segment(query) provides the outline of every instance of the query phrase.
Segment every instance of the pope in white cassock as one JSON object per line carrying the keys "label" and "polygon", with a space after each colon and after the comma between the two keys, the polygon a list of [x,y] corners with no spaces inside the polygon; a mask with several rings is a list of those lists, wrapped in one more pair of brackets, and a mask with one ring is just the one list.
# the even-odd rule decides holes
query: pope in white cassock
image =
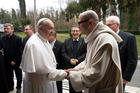
{"label": "pope in white cassock", "polygon": [[56,67],[56,60],[50,45],[48,41],[49,34],[54,30],[54,25],[52,21],[50,19],[46,18],[43,18],[39,20],[37,24],[38,30],[38,32],[31,37],[27,42],[25,46],[22,58],[21,66],[20,66],[23,71],[25,72],[25,76],[23,82],[23,93],[57,93],[56,83],[55,81],[63,80],[67,75],[67,73],[63,70],[57,70]]}

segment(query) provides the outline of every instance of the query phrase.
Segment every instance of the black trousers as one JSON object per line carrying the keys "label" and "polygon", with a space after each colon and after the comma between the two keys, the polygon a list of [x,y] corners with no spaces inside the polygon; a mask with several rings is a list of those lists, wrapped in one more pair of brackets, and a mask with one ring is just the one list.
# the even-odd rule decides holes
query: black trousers
{"label": "black trousers", "polygon": [[62,93],[62,81],[56,81],[58,93]]}
{"label": "black trousers", "polygon": [[1,54],[0,56],[0,93],[8,93],[8,86],[7,81],[6,70],[3,56]]}
{"label": "black trousers", "polygon": [[10,90],[14,89],[14,70],[15,72],[16,77],[17,81],[17,85],[16,88],[19,89],[21,88],[22,78],[22,70],[18,67],[9,66],[7,69],[7,73],[8,85],[8,89]]}
{"label": "black trousers", "polygon": [[123,84],[123,93],[125,93],[125,88],[126,84]]}
{"label": "black trousers", "polygon": [[71,84],[69,80],[69,93],[82,93],[82,91],[78,92],[77,92],[73,89]]}

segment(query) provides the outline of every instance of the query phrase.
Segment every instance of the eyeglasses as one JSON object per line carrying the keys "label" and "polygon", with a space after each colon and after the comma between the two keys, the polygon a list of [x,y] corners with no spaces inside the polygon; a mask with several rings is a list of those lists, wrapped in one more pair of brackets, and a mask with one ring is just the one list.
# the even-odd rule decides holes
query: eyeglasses
{"label": "eyeglasses", "polygon": [[86,20],[79,21],[78,24],[79,25],[82,23],[86,22],[90,19],[86,19]]}
{"label": "eyeglasses", "polygon": [[112,23],[114,24],[106,24],[107,26],[111,26],[117,23]]}
{"label": "eyeglasses", "polygon": [[79,30],[72,30],[72,32],[79,32]]}
{"label": "eyeglasses", "polygon": [[27,30],[31,30],[29,29],[24,29]]}

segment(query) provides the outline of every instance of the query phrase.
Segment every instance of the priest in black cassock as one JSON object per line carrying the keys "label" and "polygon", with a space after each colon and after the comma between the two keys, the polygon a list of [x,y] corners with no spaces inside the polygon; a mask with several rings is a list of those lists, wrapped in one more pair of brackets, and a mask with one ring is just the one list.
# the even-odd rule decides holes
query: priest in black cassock
{"label": "priest in black cassock", "polygon": [[8,85],[8,91],[13,91],[14,89],[14,75],[13,71],[15,72],[17,80],[17,87],[16,85],[17,92],[15,93],[20,93],[21,91],[22,76],[22,72],[20,68],[19,67],[19,66],[21,62],[21,57],[22,49],[21,51],[22,45],[22,39],[18,36],[14,34],[14,28],[12,24],[8,23],[7,22],[4,26],[5,35],[3,37],[2,35],[1,41],[2,47],[4,51],[4,58],[6,70],[7,77],[8,81],[7,79]]}
{"label": "priest in black cassock", "polygon": [[4,55],[1,42],[1,37],[0,39],[0,80],[1,84],[0,85],[0,89],[1,93],[8,93],[8,85],[7,80],[6,73],[5,69],[6,71],[5,67],[4,58],[3,54]]}

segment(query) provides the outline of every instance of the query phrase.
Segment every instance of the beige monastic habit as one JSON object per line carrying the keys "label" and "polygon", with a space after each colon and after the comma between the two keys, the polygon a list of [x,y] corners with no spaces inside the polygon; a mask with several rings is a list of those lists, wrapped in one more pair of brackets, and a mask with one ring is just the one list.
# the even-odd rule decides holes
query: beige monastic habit
{"label": "beige monastic habit", "polygon": [[119,42],[123,40],[115,33],[101,22],[99,22],[91,33],[85,38],[85,42],[87,43],[87,52],[86,59],[80,64],[74,68],[76,70],[74,71],[70,71],[70,80],[73,87],[76,91],[79,91],[84,90],[84,93],[122,93],[122,83],[121,78],[122,80],[121,74],[121,70],[119,54],[117,41]]}

